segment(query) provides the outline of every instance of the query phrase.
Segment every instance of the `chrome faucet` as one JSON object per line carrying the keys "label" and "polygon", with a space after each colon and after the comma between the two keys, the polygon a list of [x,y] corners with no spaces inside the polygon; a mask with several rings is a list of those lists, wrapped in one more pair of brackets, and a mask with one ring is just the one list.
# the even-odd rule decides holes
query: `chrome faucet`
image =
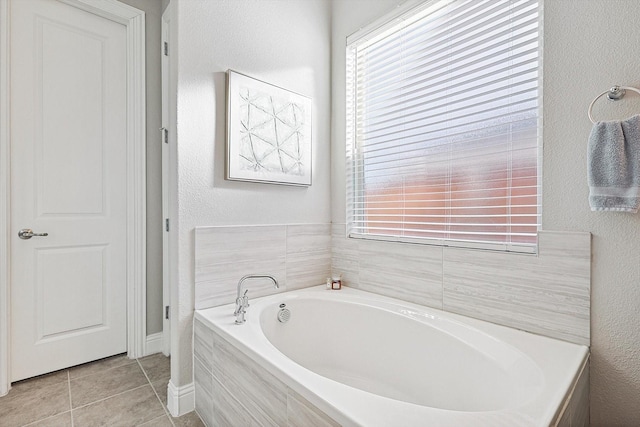
{"label": "chrome faucet", "polygon": [[242,277],[239,281],[237,287],[236,310],[235,308],[234,315],[236,318],[235,323],[240,325],[245,323],[245,315],[247,307],[249,307],[248,298],[247,294],[248,290],[246,290],[242,293],[243,282],[248,279],[263,278],[267,278],[271,280],[274,284],[276,289],[280,287],[277,281],[273,276],[264,274],[250,274]]}

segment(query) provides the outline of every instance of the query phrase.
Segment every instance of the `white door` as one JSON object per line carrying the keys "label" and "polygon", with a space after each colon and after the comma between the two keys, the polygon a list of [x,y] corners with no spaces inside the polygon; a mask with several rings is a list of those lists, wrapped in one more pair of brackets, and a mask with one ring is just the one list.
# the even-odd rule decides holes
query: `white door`
{"label": "white door", "polygon": [[[14,381],[127,351],[126,285],[127,257],[126,237],[127,193],[126,26],[55,0],[12,0],[10,9],[11,169],[11,379]],[[34,233],[49,233],[46,237],[18,238],[20,229],[32,229]]]}

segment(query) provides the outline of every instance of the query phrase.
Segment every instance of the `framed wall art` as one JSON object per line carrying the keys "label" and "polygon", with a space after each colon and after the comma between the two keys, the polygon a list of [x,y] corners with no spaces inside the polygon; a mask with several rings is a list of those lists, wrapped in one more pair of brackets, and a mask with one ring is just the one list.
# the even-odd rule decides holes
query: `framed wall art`
{"label": "framed wall art", "polygon": [[227,73],[227,158],[226,179],[232,180],[303,186],[310,186],[312,174],[311,98],[290,91],[230,70]]}

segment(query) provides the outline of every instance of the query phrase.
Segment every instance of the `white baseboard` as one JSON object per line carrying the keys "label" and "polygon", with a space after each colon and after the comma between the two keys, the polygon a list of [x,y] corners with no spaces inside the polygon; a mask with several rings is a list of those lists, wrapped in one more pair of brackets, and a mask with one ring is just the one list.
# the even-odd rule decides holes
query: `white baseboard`
{"label": "white baseboard", "polygon": [[167,388],[167,407],[170,413],[174,417],[178,417],[193,411],[195,408],[195,388],[193,382],[181,387],[176,387],[170,379]]}
{"label": "white baseboard", "polygon": [[145,356],[157,353],[163,352],[164,348],[163,347],[163,333],[159,332],[151,335],[147,335],[146,339],[145,348]]}

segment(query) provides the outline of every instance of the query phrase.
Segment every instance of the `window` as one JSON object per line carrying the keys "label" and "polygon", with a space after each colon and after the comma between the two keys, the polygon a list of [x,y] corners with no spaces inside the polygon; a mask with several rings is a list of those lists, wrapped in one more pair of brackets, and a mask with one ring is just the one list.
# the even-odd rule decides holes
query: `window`
{"label": "window", "polygon": [[426,3],[394,13],[347,38],[347,219],[349,236],[356,237],[525,252],[535,252],[540,219],[541,91],[541,53],[540,8],[538,1],[496,0],[440,0]]}

